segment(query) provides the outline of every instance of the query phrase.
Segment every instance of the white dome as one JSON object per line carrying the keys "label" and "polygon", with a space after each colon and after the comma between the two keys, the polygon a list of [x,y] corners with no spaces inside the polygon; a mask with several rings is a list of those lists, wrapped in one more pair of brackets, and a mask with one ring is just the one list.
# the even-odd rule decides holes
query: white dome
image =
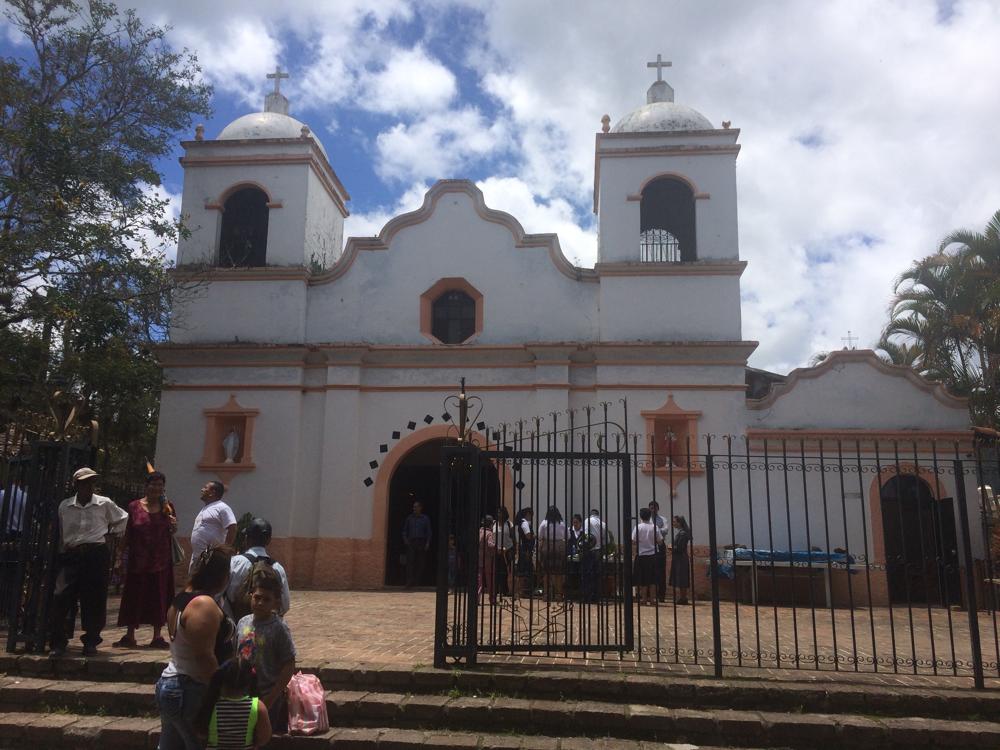
{"label": "white dome", "polygon": [[611,131],[616,133],[670,131],[696,131],[713,129],[712,124],[705,116],[688,106],[671,101],[655,101],[639,107],[622,118]]}
{"label": "white dome", "polygon": [[[293,117],[277,112],[264,111],[241,116],[226,126],[219,134],[218,140],[231,140],[285,138],[301,138],[304,124]],[[324,156],[329,158],[323,145],[311,131],[309,135],[317,145]]]}

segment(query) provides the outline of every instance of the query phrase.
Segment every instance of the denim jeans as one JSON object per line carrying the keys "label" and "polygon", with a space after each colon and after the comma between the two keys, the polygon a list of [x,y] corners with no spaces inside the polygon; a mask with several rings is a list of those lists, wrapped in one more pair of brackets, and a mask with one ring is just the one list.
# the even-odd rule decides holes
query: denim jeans
{"label": "denim jeans", "polygon": [[203,747],[194,730],[193,722],[200,708],[207,686],[185,675],[175,675],[168,677],[161,677],[156,684],[155,695],[161,718],[161,733],[157,750],[199,750]]}

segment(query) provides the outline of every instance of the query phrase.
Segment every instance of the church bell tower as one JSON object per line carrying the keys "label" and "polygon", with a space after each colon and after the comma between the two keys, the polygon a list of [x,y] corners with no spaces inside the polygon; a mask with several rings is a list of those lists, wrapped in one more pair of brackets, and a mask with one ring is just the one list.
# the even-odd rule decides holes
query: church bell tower
{"label": "church bell tower", "polygon": [[303,267],[314,271],[329,267],[342,253],[344,220],[349,214],[346,204],[350,197],[330,164],[326,149],[307,125],[289,115],[289,102],[280,89],[281,80],[289,77],[279,69],[267,76],[274,82],[274,89],[266,95],[264,111],[241,116],[223,128],[215,140],[205,140],[203,127],[198,127],[194,140],[182,142],[186,154],[180,160],[185,170],[182,212],[189,234],[179,242],[177,266],[204,265],[225,268]]}
{"label": "church bell tower", "polygon": [[674,90],[662,77],[663,69],[671,65],[659,56],[647,66],[656,69],[657,79],[648,89],[646,104],[625,115],[612,129],[608,116],[596,141],[594,209],[599,218],[599,263],[694,263],[702,260],[738,260],[736,181],[735,163],[740,147],[737,143],[739,129],[730,129],[728,121],[716,129],[706,117],[690,107],[674,101]]}

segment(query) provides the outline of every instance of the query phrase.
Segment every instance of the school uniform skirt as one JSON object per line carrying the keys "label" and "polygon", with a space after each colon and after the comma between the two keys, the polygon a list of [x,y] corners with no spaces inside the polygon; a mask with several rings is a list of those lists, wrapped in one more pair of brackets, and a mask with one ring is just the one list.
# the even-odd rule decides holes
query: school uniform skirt
{"label": "school uniform skirt", "polygon": [[640,555],[636,557],[633,570],[633,583],[638,586],[646,586],[655,585],[656,581],[656,554]]}

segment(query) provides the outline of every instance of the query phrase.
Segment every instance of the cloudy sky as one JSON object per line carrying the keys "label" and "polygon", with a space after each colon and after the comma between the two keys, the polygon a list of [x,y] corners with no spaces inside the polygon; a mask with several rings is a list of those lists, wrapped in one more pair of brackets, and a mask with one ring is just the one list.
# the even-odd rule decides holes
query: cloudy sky
{"label": "cloudy sky", "polygon": [[[866,345],[878,339],[894,277],[914,259],[932,253],[942,235],[957,227],[981,228],[1000,204],[1000,0],[761,1],[593,0],[284,0],[136,0],[135,6],[148,21],[172,25],[171,40],[196,52],[216,93],[206,135],[213,138],[233,117],[262,108],[266,74],[278,63],[292,75],[283,87],[291,101],[291,114],[308,123],[326,146],[333,165],[353,197],[348,235],[373,235],[391,215],[419,206],[424,190],[438,178],[468,177],[481,185],[489,206],[510,212],[531,232],[557,232],[566,254],[581,266],[595,263],[596,219],[592,212],[594,135],[605,112],[615,121],[642,102],[653,75],[644,64],[659,52],[674,63],[665,76],[675,88],[677,101],[693,106],[717,125],[727,119],[742,130],[738,171],[741,257],[751,262],[743,278],[743,337],[762,342],[750,364],[781,371],[806,363],[814,352],[841,347],[849,329]],[[164,162],[167,191],[178,195],[182,177],[174,156]]]}

